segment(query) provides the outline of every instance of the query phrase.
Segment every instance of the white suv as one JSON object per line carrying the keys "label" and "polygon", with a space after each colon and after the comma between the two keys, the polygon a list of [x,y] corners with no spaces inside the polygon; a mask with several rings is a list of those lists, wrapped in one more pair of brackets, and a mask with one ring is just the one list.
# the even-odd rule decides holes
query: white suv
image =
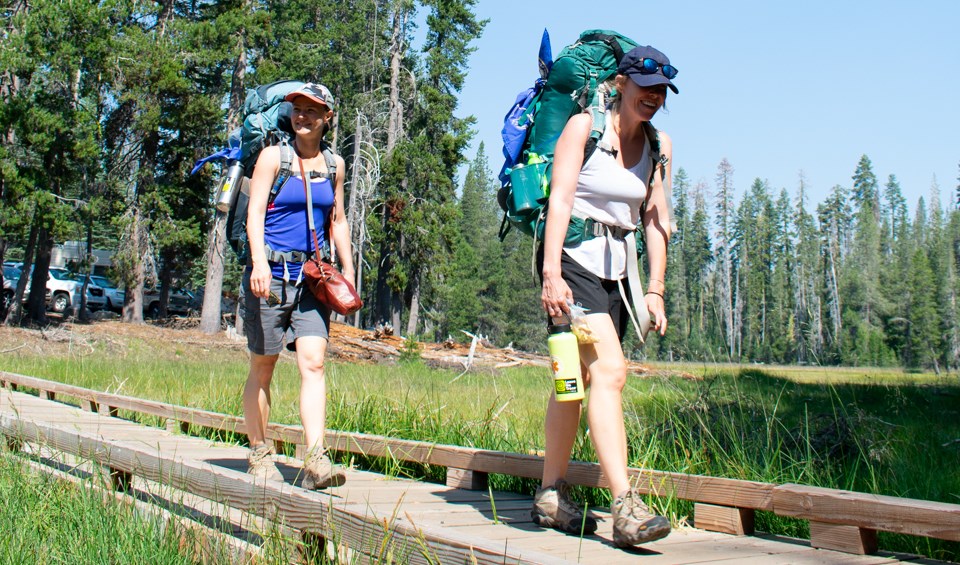
{"label": "white suv", "polygon": [[[47,298],[50,309],[55,312],[62,313],[68,310],[75,305],[80,306],[80,293],[84,284],[76,279],[64,268],[50,267],[47,284]],[[102,288],[91,283],[87,290],[87,309],[94,310],[103,308],[106,302]]]}

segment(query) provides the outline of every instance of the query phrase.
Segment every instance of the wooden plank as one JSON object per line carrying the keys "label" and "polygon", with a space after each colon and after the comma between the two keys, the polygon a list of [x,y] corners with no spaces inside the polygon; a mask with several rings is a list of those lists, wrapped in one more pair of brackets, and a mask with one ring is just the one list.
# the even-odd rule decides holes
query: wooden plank
{"label": "wooden plank", "polygon": [[[117,442],[108,442],[91,435],[62,429],[54,426],[21,420],[17,414],[0,413],[0,431],[31,441],[40,441],[56,449],[70,453],[159,482],[203,495],[234,507],[246,508],[259,515],[268,516],[280,515],[287,525],[326,537],[336,535],[348,545],[370,555],[378,555],[383,547],[389,547],[396,562],[424,564],[438,562],[470,562],[496,564],[518,560],[519,555],[505,555],[499,546],[481,538],[427,528],[416,528],[405,521],[349,512],[334,504],[329,496],[293,488],[283,483],[257,482],[248,475],[193,461],[168,461],[142,450]],[[563,563],[549,555],[526,552],[523,561],[548,564]]]}
{"label": "wooden plank", "polygon": [[737,535],[752,535],[754,531],[754,523],[755,511],[748,509],[712,505],[701,503],[695,503],[694,507],[695,527],[701,529]]}
{"label": "wooden plank", "polygon": [[[395,439],[382,436],[327,430],[324,444],[335,450],[379,456],[490,473],[502,473],[520,477],[539,478],[542,474],[543,458],[537,456]],[[638,480],[641,491],[664,496],[672,496],[720,505],[772,510],[771,493],[773,485],[758,482],[636,469],[630,469],[631,476]],[[243,431],[242,418],[153,401],[113,395],[0,371],[0,378],[35,388],[45,386],[52,390],[75,396],[92,395],[99,403],[108,403],[111,407],[137,411],[165,418],[172,418],[208,427],[237,432]],[[567,479],[570,483],[596,487],[608,486],[597,464],[576,462],[570,465]],[[267,429],[268,438],[297,444],[302,440],[302,428],[272,424]]]}
{"label": "wooden plank", "polygon": [[856,526],[810,521],[810,538],[811,546],[815,548],[826,549],[861,555],[874,553],[878,550],[876,530],[865,529]]}
{"label": "wooden plank", "polygon": [[819,522],[851,525],[866,529],[933,537],[946,540],[960,541],[960,505],[854,492],[791,484],[785,484],[774,489],[774,511],[779,515],[801,518]]}

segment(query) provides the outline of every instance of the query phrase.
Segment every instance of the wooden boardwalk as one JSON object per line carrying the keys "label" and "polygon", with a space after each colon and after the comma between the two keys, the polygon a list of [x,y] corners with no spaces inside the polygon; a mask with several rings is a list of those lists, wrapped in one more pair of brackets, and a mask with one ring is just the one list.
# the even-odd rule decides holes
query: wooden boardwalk
{"label": "wooden boardwalk", "polygon": [[245,471],[246,449],[148,426],[48,399],[52,394],[35,395],[0,388],[0,432],[11,440],[31,446],[32,453],[63,453],[109,470],[116,482],[133,487],[163,491],[169,501],[174,491],[184,495],[173,503],[182,505],[188,496],[197,513],[229,519],[235,535],[261,531],[266,519],[331,540],[359,562],[376,561],[389,550],[394,563],[591,563],[607,565],[642,562],[646,564],[723,563],[800,563],[874,564],[899,562],[936,563],[922,558],[891,554],[857,555],[813,548],[807,541],[764,535],[740,536],[681,527],[665,539],[628,552],[612,546],[611,525],[608,512],[596,509],[600,524],[598,534],[581,539],[537,527],[530,522],[531,497],[512,493],[463,489],[396,478],[350,469],[345,485],[316,493],[299,489],[300,460],[282,457],[279,465],[286,482],[255,482]]}

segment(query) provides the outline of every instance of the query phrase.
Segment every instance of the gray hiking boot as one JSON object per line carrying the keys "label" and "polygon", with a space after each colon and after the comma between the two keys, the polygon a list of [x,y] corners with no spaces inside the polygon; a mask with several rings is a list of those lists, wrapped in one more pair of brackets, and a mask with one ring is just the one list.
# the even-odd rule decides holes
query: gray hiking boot
{"label": "gray hiking boot", "polygon": [[611,512],[613,520],[613,542],[618,547],[623,548],[658,540],[667,536],[671,530],[670,522],[665,518],[651,513],[649,509],[642,501],[639,493],[631,489],[616,497],[611,505]]}
{"label": "gray hiking boot", "polygon": [[346,478],[344,470],[340,466],[334,465],[326,454],[324,450],[316,450],[308,455],[303,468],[304,477],[301,485],[303,489],[312,490],[323,489],[332,486],[336,487],[341,485],[345,482]]}
{"label": "gray hiking boot", "polygon": [[564,479],[558,479],[553,487],[539,488],[535,495],[531,516],[534,523],[543,527],[552,528],[575,535],[591,535],[597,530],[597,520],[588,512],[585,516],[582,508],[575,503],[570,496],[570,486]]}
{"label": "gray hiking boot", "polygon": [[247,472],[259,479],[279,481],[285,480],[272,459],[273,451],[268,445],[262,444],[250,450],[248,454],[248,467]]}

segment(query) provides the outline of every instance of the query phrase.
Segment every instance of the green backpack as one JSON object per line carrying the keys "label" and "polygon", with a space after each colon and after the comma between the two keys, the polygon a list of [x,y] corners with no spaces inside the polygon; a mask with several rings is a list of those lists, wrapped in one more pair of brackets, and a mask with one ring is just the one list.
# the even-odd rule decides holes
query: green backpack
{"label": "green backpack", "polygon": [[[506,154],[516,151],[503,150],[508,159],[501,176],[502,186],[498,193],[498,201],[504,213],[499,235],[502,241],[512,226],[540,241],[543,236],[555,145],[569,117],[588,110],[593,115],[593,126],[584,153],[584,164],[593,153],[605,128],[605,102],[598,87],[613,77],[624,54],[637,46],[636,42],[616,32],[607,30],[587,30],[581,34],[576,42],[564,48],[550,66],[545,82],[524,104],[523,114],[511,120],[508,113],[504,128],[504,138],[506,143],[509,128],[527,130],[522,149],[514,158]],[[601,227],[591,220],[572,216],[564,246],[574,246],[599,234]],[[650,123],[643,126],[651,145],[651,153],[656,164],[663,162],[656,130]]]}

